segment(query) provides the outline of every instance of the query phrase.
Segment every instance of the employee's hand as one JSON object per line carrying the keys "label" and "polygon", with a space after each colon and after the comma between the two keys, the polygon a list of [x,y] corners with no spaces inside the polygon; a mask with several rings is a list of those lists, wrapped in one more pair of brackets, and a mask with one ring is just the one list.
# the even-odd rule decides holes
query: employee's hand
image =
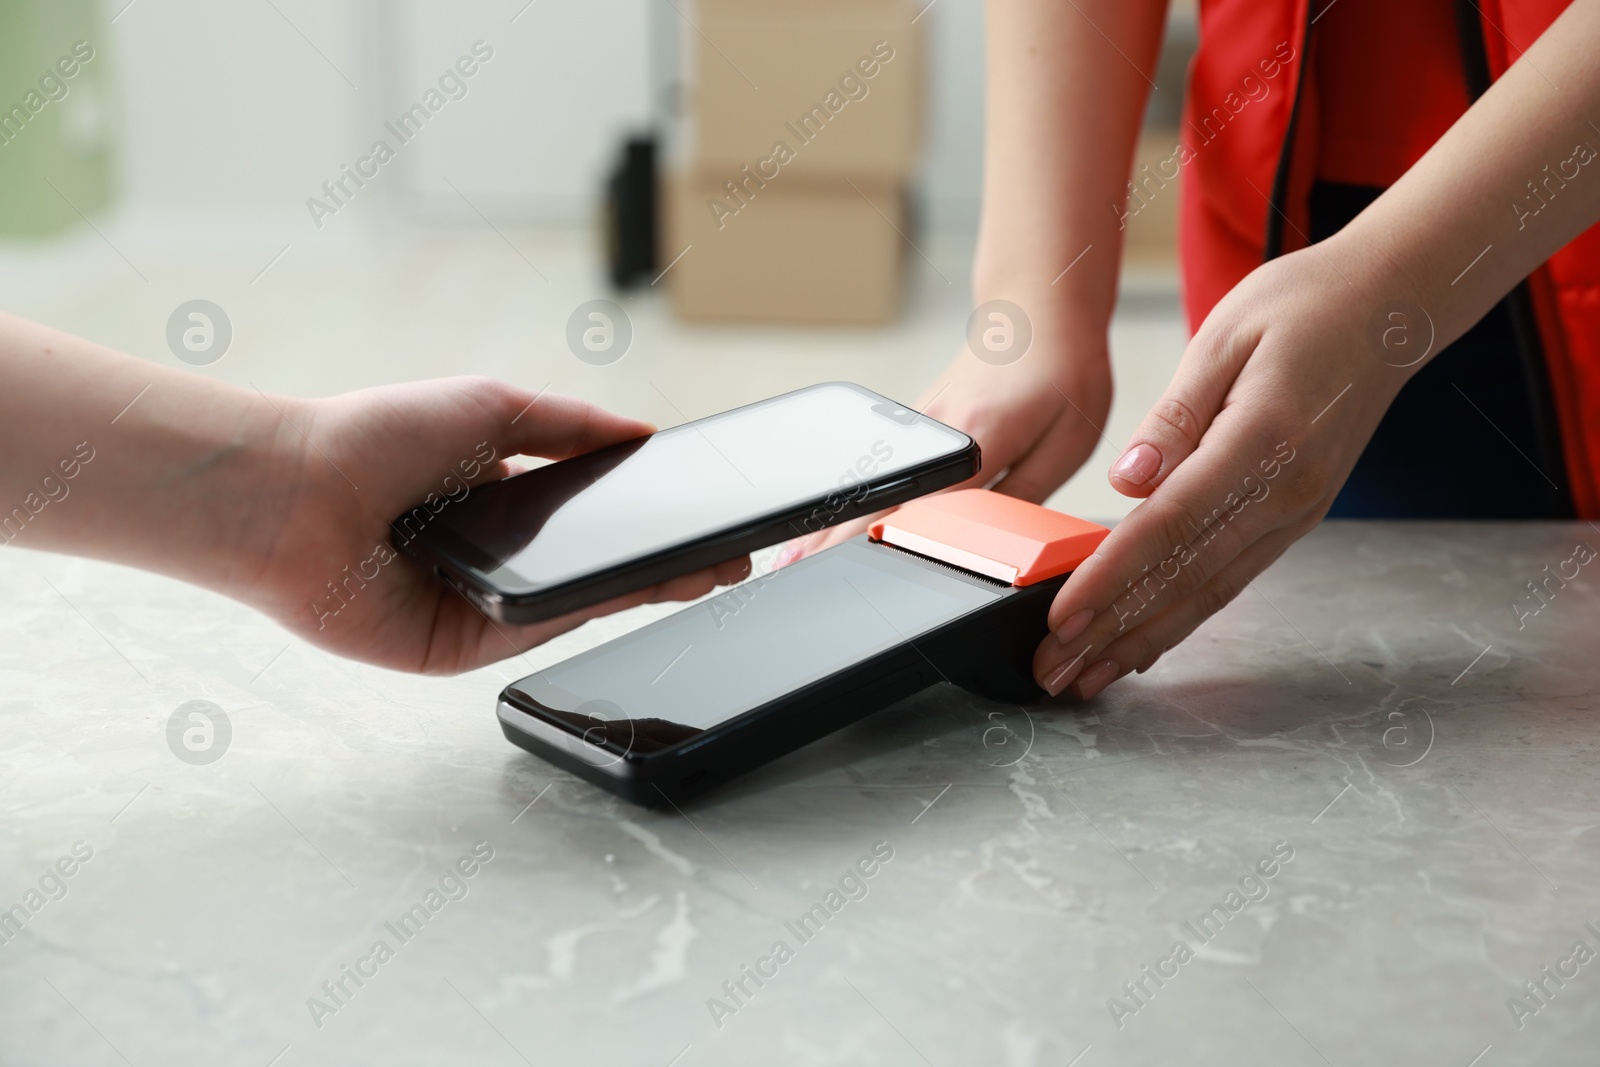
{"label": "employee's hand", "polygon": [[[1049,338],[1036,337],[1027,352],[1017,361],[998,366],[978,359],[966,345],[916,405],[924,414],[966,432],[978,442],[982,457],[981,473],[959,487],[986,486],[1034,502],[1042,501],[1080,467],[1098,443],[1111,400],[1111,377],[1104,329],[1054,330]],[[869,517],[791,541],[777,561],[782,565],[857,535],[873,521]]]}
{"label": "employee's hand", "polygon": [[1218,304],[1188,346],[1172,383],[1110,470],[1111,485],[1128,496],[1145,498],[1058,592],[1048,617],[1052,631],[1034,655],[1035,679],[1054,695],[1067,687],[1086,700],[1129,671],[1144,670],[1228,602],[1325,514],[1400,387],[1417,368],[1402,370],[1383,362],[1376,323],[1384,308],[1411,295],[1404,278],[1378,267],[1371,255],[1334,239],[1259,266]]}
{"label": "employee's hand", "polygon": [[243,596],[304,638],[339,654],[403,670],[451,674],[513,655],[600,615],[649,601],[691,599],[748,575],[746,558],[532,626],[510,626],[490,620],[462,596],[389,546],[389,521],[414,505],[509,475],[508,458],[520,454],[557,460],[653,432],[649,424],[607,413],[583,401],[547,394],[537,395],[492,379],[463,377],[370,389],[322,400],[284,401],[284,418],[299,431],[283,435],[299,473],[275,537],[260,563],[258,590]]}
{"label": "employee's hand", "polygon": [[[1112,484],[1126,494],[1147,497],[1064,586],[1051,609],[1052,636],[1036,652],[1035,675],[1054,692],[1069,684],[1080,697],[1091,696],[1131,669],[1143,669],[1227,602],[1325,513],[1396,393],[1422,362],[1403,369],[1385,363],[1382,334],[1393,310],[1421,308],[1432,325],[1434,353],[1455,340],[1545,260],[1600,221],[1600,181],[1570,178],[1582,160],[1591,161],[1595,101],[1600,100],[1600,66],[1592,61],[1600,36],[1600,3],[1574,4],[1565,11],[1413,167],[1335,237],[1257,268],[1214,308],[1194,339],[1165,398],[1141,427],[1114,471]],[[1557,160],[1570,174],[1559,196],[1508,203],[1506,196]],[[1435,456],[1441,477],[1458,476],[1447,453]],[[1083,154],[1087,141],[1067,144]]]}
{"label": "employee's hand", "polygon": [[925,413],[974,436],[982,449],[983,469],[969,485],[983,485],[1034,502],[1040,502],[1074,474],[1096,447],[1111,401],[1111,375],[1104,331],[1090,328],[1077,336],[1037,339],[1029,351],[1013,364],[993,365],[980,360],[965,346],[927,393]]}

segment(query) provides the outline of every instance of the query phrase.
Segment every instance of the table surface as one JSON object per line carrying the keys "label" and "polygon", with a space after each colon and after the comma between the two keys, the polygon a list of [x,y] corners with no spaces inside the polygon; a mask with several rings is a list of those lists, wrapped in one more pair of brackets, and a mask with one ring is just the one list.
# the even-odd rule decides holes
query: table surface
{"label": "table surface", "polygon": [[[1593,713],[1600,670],[1600,592],[1578,544],[1600,544],[1589,524],[1326,524],[1151,672],[1118,684],[1089,706],[1001,707],[947,686],[929,690],[673,813],[637,810],[505,743],[493,713],[505,682],[634,624],[641,614],[605,620],[509,663],[456,678],[414,678],[336,659],[289,637],[253,612],[201,590],[108,565],[16,551],[0,556],[0,594],[6,607],[0,903],[23,928],[0,947],[0,1064],[582,1064],[1279,1065],[1593,1063],[1600,1025],[1600,794]],[[203,764],[168,729],[187,701],[208,700],[225,712]]]}

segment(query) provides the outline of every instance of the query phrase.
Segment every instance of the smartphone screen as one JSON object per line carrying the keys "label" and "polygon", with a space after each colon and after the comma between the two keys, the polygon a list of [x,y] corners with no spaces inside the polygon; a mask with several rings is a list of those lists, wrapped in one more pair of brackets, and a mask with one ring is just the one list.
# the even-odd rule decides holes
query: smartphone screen
{"label": "smartphone screen", "polygon": [[849,541],[707,600],[518,681],[512,687],[594,744],[644,753],[681,741],[978,609],[1005,594],[1001,588],[885,548]]}
{"label": "smartphone screen", "polygon": [[489,584],[513,595],[537,592],[807,505],[838,493],[861,493],[863,483],[877,484],[972,447],[967,436],[856,385],[830,383],[811,387],[473,489],[434,520],[456,544],[465,544]]}

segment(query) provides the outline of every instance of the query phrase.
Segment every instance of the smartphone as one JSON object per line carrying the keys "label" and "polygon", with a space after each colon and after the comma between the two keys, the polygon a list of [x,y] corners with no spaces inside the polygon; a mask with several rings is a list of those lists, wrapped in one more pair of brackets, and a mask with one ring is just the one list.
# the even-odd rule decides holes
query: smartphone
{"label": "smartphone", "polygon": [[[863,535],[519,680],[501,694],[498,713],[506,738],[547,760],[636,803],[660,807],[711,788],[948,677],[954,645],[983,643],[986,631],[1004,625],[1019,589],[869,541]],[[1033,597],[1045,596],[1037,613],[1041,639],[1050,590],[1035,590]]]}
{"label": "smartphone", "polygon": [[856,384],[834,382],[820,384],[545,466],[414,509],[390,523],[392,543],[453,586],[493,619],[517,625],[541,621],[744,555],[750,551],[893,506],[966,480],[980,469],[979,448],[969,436]]}

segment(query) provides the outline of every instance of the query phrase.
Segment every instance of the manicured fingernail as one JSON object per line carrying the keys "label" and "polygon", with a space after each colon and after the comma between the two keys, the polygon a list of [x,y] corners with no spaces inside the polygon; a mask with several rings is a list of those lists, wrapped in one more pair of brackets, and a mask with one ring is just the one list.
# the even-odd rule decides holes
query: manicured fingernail
{"label": "manicured fingernail", "polygon": [[1089,700],[1119,676],[1119,666],[1112,660],[1101,660],[1085,670],[1078,680],[1078,688],[1081,700]]}
{"label": "manicured fingernail", "polygon": [[1068,685],[1073,681],[1084,662],[1084,654],[1080,654],[1057,667],[1045,680],[1044,687],[1051,696],[1056,696]]}
{"label": "manicured fingernail", "polygon": [[1095,615],[1092,608],[1084,608],[1067,617],[1054,635],[1059,643],[1064,645],[1081,635]]}
{"label": "manicured fingernail", "polygon": [[800,556],[802,549],[798,544],[792,544],[780,550],[774,561],[774,569],[780,569],[794,562]]}
{"label": "manicured fingernail", "polygon": [[1150,481],[1160,470],[1162,456],[1151,444],[1141,443],[1123,454],[1111,468],[1110,475],[1136,485],[1142,485]]}

